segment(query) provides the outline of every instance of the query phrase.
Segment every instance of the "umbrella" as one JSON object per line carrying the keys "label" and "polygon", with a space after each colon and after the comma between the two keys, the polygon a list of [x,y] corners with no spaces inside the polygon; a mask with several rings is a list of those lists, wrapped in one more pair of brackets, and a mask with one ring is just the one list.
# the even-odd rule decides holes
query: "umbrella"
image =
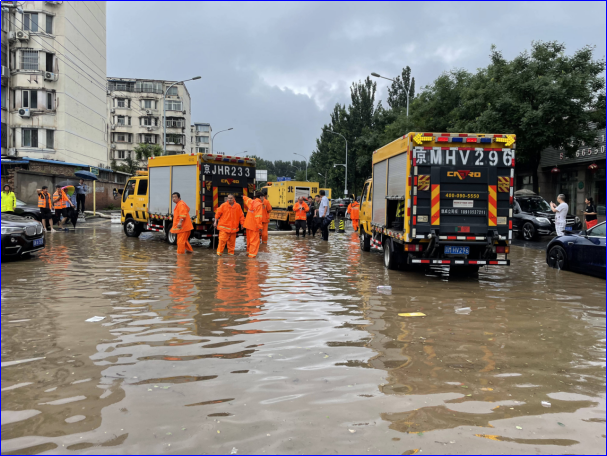
{"label": "umbrella", "polygon": [[77,177],[81,179],[92,181],[96,181],[100,179],[94,174],[90,172],[86,171],[78,171],[74,173],[76,177]]}
{"label": "umbrella", "polygon": [[65,193],[71,197],[74,193],[75,191],[75,187],[71,185],[61,188]]}

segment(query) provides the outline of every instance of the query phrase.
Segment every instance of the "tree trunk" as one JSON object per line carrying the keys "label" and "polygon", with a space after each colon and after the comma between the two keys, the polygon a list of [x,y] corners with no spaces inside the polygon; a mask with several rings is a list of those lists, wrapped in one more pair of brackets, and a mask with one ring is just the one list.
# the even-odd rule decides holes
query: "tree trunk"
{"label": "tree trunk", "polygon": [[539,184],[539,168],[541,161],[541,155],[538,155],[540,156],[536,159],[532,161],[533,169],[533,192],[539,195],[539,189],[540,191]]}

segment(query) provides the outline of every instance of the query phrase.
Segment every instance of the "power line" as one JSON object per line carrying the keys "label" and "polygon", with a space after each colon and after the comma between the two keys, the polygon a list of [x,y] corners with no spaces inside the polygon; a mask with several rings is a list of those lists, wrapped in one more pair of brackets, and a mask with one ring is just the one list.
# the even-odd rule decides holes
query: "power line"
{"label": "power line", "polygon": [[96,127],[84,121],[80,118],[72,115],[70,114],[66,111],[65,114],[76,119],[85,124],[101,132],[105,135],[107,132]]}
{"label": "power line", "polygon": [[[106,39],[99,36],[87,21],[85,21],[76,9],[72,4],[72,2],[67,2],[67,3],[82,20],[104,45],[104,46],[108,46],[106,44]],[[65,17],[66,20],[71,23],[67,17]],[[105,27],[104,30],[105,32]]]}
{"label": "power line", "polygon": [[[79,29],[66,17],[65,16],[66,21],[70,23],[79,34],[90,44],[94,47],[93,45]],[[98,37],[94,31],[93,32],[99,39],[99,40],[103,42],[104,47],[107,47],[105,41]]]}
{"label": "power line", "polygon": [[88,2],[84,1],[82,2],[81,2],[93,16],[101,26],[102,27],[104,31],[106,31],[106,27],[97,19],[97,17],[90,9],[87,5]]}

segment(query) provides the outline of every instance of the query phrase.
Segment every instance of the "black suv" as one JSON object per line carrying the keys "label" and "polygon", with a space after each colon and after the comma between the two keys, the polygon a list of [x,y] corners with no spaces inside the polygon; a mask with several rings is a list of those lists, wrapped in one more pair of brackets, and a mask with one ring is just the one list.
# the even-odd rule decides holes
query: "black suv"
{"label": "black suv", "polygon": [[27,258],[33,253],[39,252],[45,248],[45,237],[43,227],[40,222],[27,220],[21,217],[12,215],[2,214],[1,219],[1,256],[3,261],[6,259]]}
{"label": "black suv", "polygon": [[331,212],[335,214],[340,218],[345,218],[348,208],[351,203],[351,199],[345,198],[347,199],[339,199],[331,201]]}
{"label": "black suv", "polygon": [[[552,211],[548,202],[541,197],[531,192],[525,191],[515,193],[513,217],[513,230],[518,233],[520,238],[526,241],[532,241],[537,240],[542,236],[549,236],[554,234],[556,230],[555,225],[555,215]],[[582,224],[578,217],[567,215],[567,230],[572,232],[582,230]]]}

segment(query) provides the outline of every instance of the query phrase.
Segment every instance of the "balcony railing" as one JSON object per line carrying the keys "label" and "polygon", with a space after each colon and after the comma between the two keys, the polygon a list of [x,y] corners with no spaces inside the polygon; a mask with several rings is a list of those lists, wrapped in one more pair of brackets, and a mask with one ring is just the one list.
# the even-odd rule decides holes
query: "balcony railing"
{"label": "balcony railing", "polygon": [[185,123],[181,121],[167,121],[166,124],[167,128],[185,128]]}

